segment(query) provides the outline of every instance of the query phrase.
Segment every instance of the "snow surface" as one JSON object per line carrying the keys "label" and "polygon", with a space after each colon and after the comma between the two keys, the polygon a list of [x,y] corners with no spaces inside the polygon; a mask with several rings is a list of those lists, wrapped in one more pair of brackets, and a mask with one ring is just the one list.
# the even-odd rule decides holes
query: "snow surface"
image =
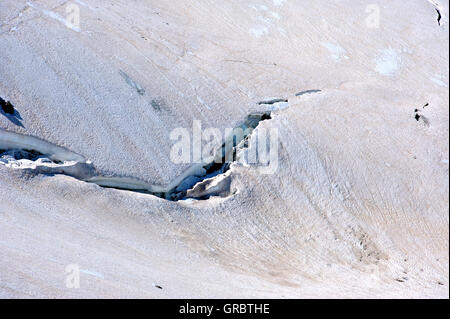
{"label": "snow surface", "polygon": [[[172,129],[192,127],[194,120],[201,120],[203,128],[214,127],[223,132],[240,124],[250,113],[274,110],[271,121],[262,121],[259,129],[279,129],[278,171],[262,175],[255,165],[234,165],[230,173],[203,185],[206,190],[219,195],[226,189],[232,196],[172,202],[147,194],[105,188],[69,176],[49,173],[56,168],[44,160],[39,163],[0,161],[0,297],[81,298],[97,297],[202,298],[220,297],[281,298],[375,298],[449,298],[449,227],[448,142],[449,124],[448,1],[376,1],[379,8],[379,27],[367,23],[367,0],[286,1],[255,0],[243,5],[241,1],[107,0],[73,1],[80,6],[80,28],[66,27],[66,0],[1,0],[0,5],[0,97],[13,103],[23,126],[0,113],[0,149],[34,149],[56,161],[73,177],[92,163],[106,182],[142,183],[168,189],[202,169],[201,165],[175,164],[170,159]],[[75,264],[80,268],[80,288],[67,287],[67,266]],[[288,104],[257,104],[267,97],[290,100]],[[443,15],[438,25],[436,7]],[[423,117],[416,121],[416,108]],[[13,169],[18,162],[24,169]]]}

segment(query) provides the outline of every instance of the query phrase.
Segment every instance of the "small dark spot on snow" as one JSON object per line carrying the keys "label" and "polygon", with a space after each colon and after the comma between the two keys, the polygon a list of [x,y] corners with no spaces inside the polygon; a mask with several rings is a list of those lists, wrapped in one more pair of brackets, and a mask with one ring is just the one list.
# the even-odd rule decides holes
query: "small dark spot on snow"
{"label": "small dark spot on snow", "polygon": [[[415,117],[416,121],[420,121],[418,120],[422,119],[424,123],[428,126],[430,124],[428,119],[424,116],[420,114],[420,110],[416,108],[415,110],[414,108]],[[424,109],[425,109],[425,107],[429,106],[429,103],[427,103],[421,108]]]}
{"label": "small dark spot on snow", "polygon": [[1,108],[5,114],[13,115],[15,112],[14,106],[12,105],[10,101],[6,101],[2,98],[0,96],[0,104]]}

